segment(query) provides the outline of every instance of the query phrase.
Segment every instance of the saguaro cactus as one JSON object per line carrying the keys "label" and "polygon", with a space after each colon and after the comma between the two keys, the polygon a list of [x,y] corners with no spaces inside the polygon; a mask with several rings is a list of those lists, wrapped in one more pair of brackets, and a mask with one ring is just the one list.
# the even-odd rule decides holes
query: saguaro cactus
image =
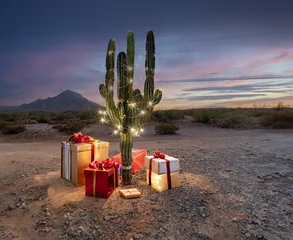
{"label": "saguaro cactus", "polygon": [[154,91],[155,57],[155,44],[153,31],[148,31],[146,39],[146,46],[145,69],[146,78],[144,86],[144,94],[141,93],[139,89],[133,90],[134,64],[135,49],[134,44],[134,36],[132,32],[128,32],[127,41],[127,52],[119,52],[117,59],[117,89],[118,105],[115,105],[113,88],[115,76],[114,72],[115,64],[115,42],[112,38],[109,42],[106,59],[106,69],[105,84],[101,84],[99,87],[100,94],[106,100],[106,112],[115,129],[115,133],[120,133],[120,149],[122,157],[122,176],[123,184],[131,184],[132,176],[132,172],[131,168],[132,164],[132,156],[133,136],[139,136],[142,131],[145,124],[149,122],[151,117],[154,106],[159,103],[162,97],[162,91],[158,90]]}

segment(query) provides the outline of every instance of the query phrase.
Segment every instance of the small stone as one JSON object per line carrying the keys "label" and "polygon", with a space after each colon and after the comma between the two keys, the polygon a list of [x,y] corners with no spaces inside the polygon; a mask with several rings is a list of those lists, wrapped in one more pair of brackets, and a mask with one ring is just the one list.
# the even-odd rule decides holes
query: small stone
{"label": "small stone", "polygon": [[112,218],[109,216],[104,216],[104,220],[107,221],[108,221]]}
{"label": "small stone", "polygon": [[82,231],[84,232],[85,231],[83,227],[81,226],[77,227]]}
{"label": "small stone", "polygon": [[205,219],[206,215],[205,213],[204,213],[202,213],[202,217],[204,217]]}
{"label": "small stone", "polygon": [[251,234],[250,233],[246,233],[245,236],[245,237],[250,238],[251,236]]}

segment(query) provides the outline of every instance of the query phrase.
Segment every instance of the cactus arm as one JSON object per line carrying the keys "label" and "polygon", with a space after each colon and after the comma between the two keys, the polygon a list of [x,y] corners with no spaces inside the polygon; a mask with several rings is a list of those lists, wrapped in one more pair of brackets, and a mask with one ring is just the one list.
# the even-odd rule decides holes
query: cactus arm
{"label": "cactus arm", "polygon": [[134,75],[134,59],[135,53],[134,40],[134,36],[132,32],[128,32],[127,41],[127,65],[128,69],[127,74],[127,78],[129,86],[129,90],[130,88],[133,92],[133,83],[132,83]]}
{"label": "cactus arm", "polygon": [[104,84],[100,84],[99,89],[100,94],[106,101],[107,91],[106,86]]}
{"label": "cactus arm", "polygon": [[152,100],[154,105],[156,105],[161,101],[162,97],[162,91],[158,89],[157,89],[154,94],[153,99],[154,100]]}
{"label": "cactus arm", "polygon": [[127,73],[126,59],[126,55],[124,52],[120,52],[118,55],[117,60],[117,79],[118,77],[117,84],[117,93],[119,102],[123,102],[127,100],[128,98],[128,94],[127,75],[128,71]]}
{"label": "cactus arm", "polygon": [[100,84],[99,89],[101,95],[106,101],[106,110],[111,121],[115,123],[116,124],[120,124],[120,122],[119,113],[117,108],[115,105],[113,97],[113,89],[115,74],[114,75],[115,61],[115,42],[112,38],[109,42],[107,50],[106,61],[106,69],[105,84]]}
{"label": "cactus arm", "polygon": [[136,107],[132,107],[129,105],[135,102],[133,95],[133,79],[134,75],[135,47],[135,43],[134,36],[132,32],[128,32],[127,39],[127,79],[128,89],[127,106],[125,106],[126,114],[126,119],[128,127],[131,128],[135,126],[137,121],[136,122],[135,116],[137,113]]}
{"label": "cactus arm", "polygon": [[144,94],[145,100],[148,101],[151,99],[152,99],[154,92],[154,84],[155,64],[155,46],[154,35],[153,31],[149,31],[147,35],[146,42],[146,50],[145,65],[146,81],[145,79]]}

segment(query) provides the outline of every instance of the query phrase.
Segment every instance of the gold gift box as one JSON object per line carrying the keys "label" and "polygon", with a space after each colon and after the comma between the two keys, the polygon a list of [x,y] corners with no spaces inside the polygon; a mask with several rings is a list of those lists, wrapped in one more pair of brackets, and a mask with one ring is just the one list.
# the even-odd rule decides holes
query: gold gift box
{"label": "gold gift box", "polygon": [[101,141],[95,142],[93,147],[91,143],[78,143],[70,144],[64,141],[61,144],[61,177],[71,182],[76,186],[80,186],[85,184],[84,169],[88,168],[89,163],[93,160],[94,161],[102,161],[108,158],[109,146],[109,142],[105,142]]}

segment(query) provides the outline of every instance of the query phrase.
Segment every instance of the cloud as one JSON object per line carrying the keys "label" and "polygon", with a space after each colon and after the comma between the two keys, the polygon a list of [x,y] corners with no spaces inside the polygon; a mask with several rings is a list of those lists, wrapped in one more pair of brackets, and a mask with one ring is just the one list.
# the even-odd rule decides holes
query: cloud
{"label": "cloud", "polygon": [[160,84],[177,83],[181,83],[186,82],[190,83],[203,82],[211,82],[226,81],[230,81],[249,80],[261,80],[280,79],[292,79],[293,77],[293,75],[286,76],[280,75],[259,75],[257,76],[245,76],[231,77],[227,77],[209,78],[200,78],[186,79],[168,80],[160,80],[159,82]]}
{"label": "cloud", "polygon": [[253,97],[266,96],[266,94],[229,94],[225,95],[219,95],[201,96],[190,96],[171,98],[164,98],[164,101],[169,101],[173,100],[174,101],[175,99],[179,101],[198,101],[215,100],[229,99],[240,98],[249,98]]}
{"label": "cloud", "polygon": [[[260,83],[248,84],[229,86],[206,87],[192,88],[184,89],[183,91],[189,92],[193,92],[212,91],[260,91],[264,92],[271,91],[278,91],[278,87],[284,87],[284,86],[293,88],[293,81],[289,81],[291,82],[275,83],[268,82],[266,83]],[[282,91],[287,92],[285,91],[289,88],[286,88]]]}

